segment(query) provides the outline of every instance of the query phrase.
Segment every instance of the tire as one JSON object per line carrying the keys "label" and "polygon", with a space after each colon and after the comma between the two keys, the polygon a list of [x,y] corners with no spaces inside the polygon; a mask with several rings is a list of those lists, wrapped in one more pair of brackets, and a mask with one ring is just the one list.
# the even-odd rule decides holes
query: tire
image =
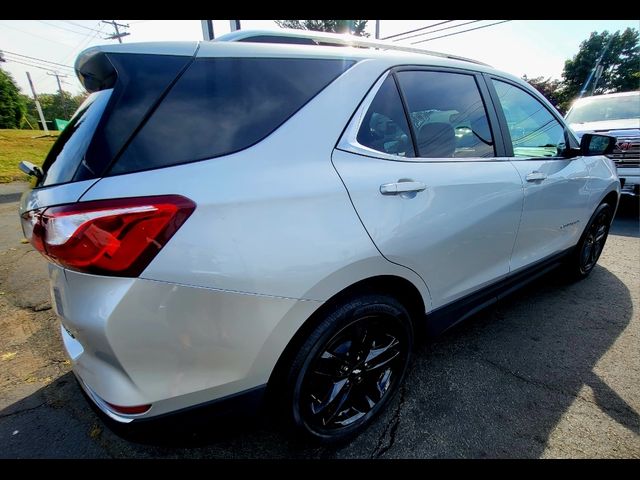
{"label": "tire", "polygon": [[565,265],[565,271],[571,280],[580,280],[588,277],[595,266],[604,248],[608,235],[613,213],[613,207],[607,203],[601,203],[592,216],[579,241]]}
{"label": "tire", "polygon": [[344,302],[325,317],[302,344],[293,359],[284,379],[284,391],[283,413],[288,424],[299,435],[316,443],[328,444],[349,440],[366,428],[387,405],[396,394],[404,379],[413,348],[414,335],[410,317],[405,307],[393,297],[383,295],[366,294]]}

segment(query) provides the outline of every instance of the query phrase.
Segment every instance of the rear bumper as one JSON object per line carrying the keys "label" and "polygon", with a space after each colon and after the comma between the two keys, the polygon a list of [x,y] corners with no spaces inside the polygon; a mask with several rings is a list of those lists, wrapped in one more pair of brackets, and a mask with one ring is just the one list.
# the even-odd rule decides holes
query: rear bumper
{"label": "rear bumper", "polygon": [[207,418],[227,418],[232,415],[252,416],[259,411],[264,403],[267,385],[263,385],[221,398],[200,404],[185,407],[181,409],[158,415],[140,415],[136,416],[120,414],[112,410],[106,402],[101,399],[76,373],[76,379],[90,401],[103,413],[116,422],[125,424],[134,423],[151,422],[170,418],[181,422],[188,417],[193,417],[206,413]]}
{"label": "rear bumper", "polygon": [[[160,416],[216,401],[220,402],[223,411],[235,402],[251,404],[240,393],[261,390],[267,383],[277,360],[296,329],[321,303],[195,287],[143,279],[120,278],[89,275],[70,271],[50,265],[52,302],[61,322],[61,336],[75,373],[88,396],[103,412],[115,421],[126,423]],[[142,414],[124,415],[111,408],[109,404],[124,406],[151,405],[150,409]]]}

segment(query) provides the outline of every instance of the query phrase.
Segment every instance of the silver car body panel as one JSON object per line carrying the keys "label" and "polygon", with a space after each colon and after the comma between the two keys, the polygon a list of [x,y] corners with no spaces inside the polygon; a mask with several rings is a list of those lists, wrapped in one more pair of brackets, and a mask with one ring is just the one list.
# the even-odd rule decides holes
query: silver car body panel
{"label": "silver car body panel", "polygon": [[[516,240],[525,198],[523,183],[515,161],[503,158],[450,161],[399,162],[336,149],[344,130],[371,88],[391,67],[410,64],[452,67],[495,73],[491,68],[462,61],[414,54],[349,48],[206,42],[178,44],[131,44],[98,47],[106,51],[212,56],[279,56],[354,59],[360,60],[265,139],[238,153],[186,164],[33,190],[23,195],[21,211],[71,202],[179,193],[195,202],[195,211],[137,279],[92,275],[50,266],[52,300],[62,323],[61,334],[75,372],[96,404],[115,420],[126,422],[139,417],[153,417],[266,384],[280,356],[296,333],[322,304],[356,282],[379,276],[392,276],[410,282],[421,296],[426,313],[504,277],[513,269],[509,257]],[[596,157],[570,162],[558,184],[572,175],[584,175],[583,190],[569,201],[583,223],[604,195],[620,187],[607,159]],[[412,198],[380,195],[379,185],[404,178],[422,181],[429,187]],[[120,415],[109,409],[106,402],[121,406],[152,404],[150,411],[136,416]],[[553,201],[538,205],[555,224]],[[564,233],[567,246],[577,232]],[[516,77],[500,74],[522,84]]]}
{"label": "silver car body panel", "polygon": [[28,190],[23,193],[21,197],[19,209],[20,214],[43,207],[73,203],[79,200],[81,197],[97,180],[94,179],[77,182],[75,182]]}

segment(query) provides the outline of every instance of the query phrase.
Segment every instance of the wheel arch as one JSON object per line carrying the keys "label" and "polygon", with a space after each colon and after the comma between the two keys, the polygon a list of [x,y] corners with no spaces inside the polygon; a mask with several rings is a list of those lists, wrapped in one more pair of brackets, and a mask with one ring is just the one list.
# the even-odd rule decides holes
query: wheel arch
{"label": "wheel arch", "polygon": [[348,299],[358,295],[371,294],[384,294],[392,296],[402,303],[409,312],[415,330],[418,335],[425,329],[425,303],[422,294],[417,286],[405,278],[395,275],[378,275],[358,281],[344,288],[320,305],[299,327],[284,348],[271,372],[267,385],[267,398],[274,399],[274,393],[283,377],[283,373],[291,362],[297,351],[305,340],[327,314]]}
{"label": "wheel arch", "polygon": [[604,203],[609,203],[613,207],[613,211],[612,220],[613,221],[616,212],[619,204],[620,196],[616,190],[612,190],[607,193],[599,203],[598,206]]}

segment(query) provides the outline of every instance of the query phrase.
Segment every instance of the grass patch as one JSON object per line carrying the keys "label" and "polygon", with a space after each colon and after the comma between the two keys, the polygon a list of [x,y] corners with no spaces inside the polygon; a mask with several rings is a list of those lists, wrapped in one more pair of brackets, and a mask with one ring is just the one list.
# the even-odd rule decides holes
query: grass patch
{"label": "grass patch", "polygon": [[0,129],[0,183],[6,183],[18,180],[28,181],[28,176],[20,171],[18,165],[20,161],[25,160],[32,162],[36,165],[41,166],[46,156],[57,137],[60,132],[54,131],[49,132],[53,135],[49,137],[44,137],[44,132],[37,130],[20,130]]}

